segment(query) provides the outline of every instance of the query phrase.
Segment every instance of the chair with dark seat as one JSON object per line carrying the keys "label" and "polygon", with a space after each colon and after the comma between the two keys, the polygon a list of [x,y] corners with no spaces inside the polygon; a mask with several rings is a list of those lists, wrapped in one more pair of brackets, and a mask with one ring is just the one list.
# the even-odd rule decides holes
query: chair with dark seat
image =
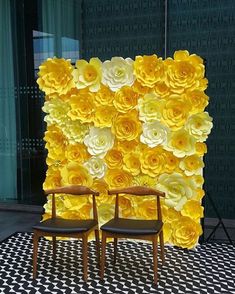
{"label": "chair with dark seat", "polygon": [[[158,236],[160,237],[161,257],[163,264],[164,262],[164,251],[163,226],[161,210],[160,197],[164,197],[165,193],[154,189],[140,186],[133,187],[126,187],[128,188],[109,190],[108,193],[110,195],[116,195],[115,210],[115,217],[103,225],[101,226],[102,234],[102,244],[101,267],[101,272],[100,270],[101,279],[103,279],[104,274],[105,262],[106,240],[108,238],[114,238],[114,263],[116,262],[117,250],[117,244],[118,238],[128,238],[137,239],[148,240],[152,242],[153,250],[153,258],[154,282],[156,285],[157,281],[157,273],[158,263],[157,259],[158,243]],[[128,196],[156,196],[157,220],[149,220],[129,219],[119,218],[119,194],[128,194]]]}
{"label": "chair with dark seat", "polygon": [[[99,241],[98,218],[97,212],[96,201],[95,196],[99,196],[99,193],[87,187],[83,186],[78,186],[74,185],[72,186],[68,186],[45,190],[46,195],[52,194],[52,217],[34,226],[33,229],[34,234],[33,237],[33,278],[35,279],[37,276],[37,263],[38,241],[40,237],[44,236],[48,236],[52,237],[53,253],[53,257],[55,260],[56,252],[56,237],[82,238],[83,271],[83,277],[86,282],[87,280],[87,257],[88,237],[91,232],[95,231],[97,255],[98,263],[99,261]],[[55,194],[67,194],[79,196],[92,195],[93,205],[93,219],[83,220],[74,220],[64,219],[56,217],[56,200]]]}

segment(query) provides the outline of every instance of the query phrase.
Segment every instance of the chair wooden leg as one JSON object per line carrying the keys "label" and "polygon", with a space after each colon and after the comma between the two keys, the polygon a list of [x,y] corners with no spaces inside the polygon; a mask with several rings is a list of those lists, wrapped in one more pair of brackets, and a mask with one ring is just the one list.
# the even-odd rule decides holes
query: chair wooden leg
{"label": "chair wooden leg", "polygon": [[100,264],[100,250],[99,235],[99,230],[95,230],[95,234],[96,244],[97,260],[98,264]]}
{"label": "chair wooden leg", "polygon": [[117,253],[117,248],[118,238],[114,238],[114,265],[116,263]]}
{"label": "chair wooden leg", "polygon": [[158,249],[158,244],[157,237],[154,237],[152,241],[153,251],[153,263],[154,279],[154,284],[157,284],[158,276],[157,278],[158,272],[157,274],[158,270],[158,262],[157,258],[159,257],[157,257],[158,253],[157,255]]}
{"label": "chair wooden leg", "polygon": [[164,249],[164,240],[163,231],[161,231],[160,236],[160,240],[161,254],[162,264],[166,263],[165,262]]}
{"label": "chair wooden leg", "polygon": [[37,277],[37,261],[38,247],[38,243],[39,235],[38,237],[37,233],[34,232],[33,239],[33,279],[36,279]]}
{"label": "chair wooden leg", "polygon": [[87,242],[88,240],[87,235],[84,235],[82,239],[82,245],[83,261],[83,278],[86,283],[87,281],[87,272],[88,270],[87,265],[88,259],[87,252],[88,242]]}
{"label": "chair wooden leg", "polygon": [[102,248],[101,257],[101,261],[100,276],[102,280],[104,276],[105,261],[106,247],[106,234],[103,230],[102,232]]}
{"label": "chair wooden leg", "polygon": [[53,236],[52,239],[53,245],[52,243],[53,247],[53,259],[55,262],[56,256],[56,236]]}

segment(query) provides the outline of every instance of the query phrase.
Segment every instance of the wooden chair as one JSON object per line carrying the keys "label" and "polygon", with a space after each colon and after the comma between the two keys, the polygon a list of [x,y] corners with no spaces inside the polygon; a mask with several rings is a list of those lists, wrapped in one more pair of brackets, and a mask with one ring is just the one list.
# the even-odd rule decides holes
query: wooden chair
{"label": "wooden chair", "polygon": [[[108,238],[114,238],[114,263],[116,262],[117,250],[117,246],[118,238],[127,238],[140,239],[152,241],[153,253],[153,258],[154,282],[156,285],[157,281],[157,273],[158,263],[157,259],[158,243],[158,236],[160,237],[161,255],[162,263],[164,263],[164,243],[162,227],[163,227],[160,200],[160,196],[164,198],[165,193],[159,191],[154,189],[140,186],[134,187],[126,187],[128,188],[109,190],[108,193],[110,195],[116,194],[115,211],[115,217],[103,225],[101,226],[102,234],[102,246],[101,265],[101,269],[100,273],[101,279],[103,279],[104,273],[105,262],[106,240]],[[119,194],[123,194],[143,196],[156,196],[157,204],[157,220],[149,220],[129,219],[119,218]]]}
{"label": "wooden chair", "polygon": [[[52,194],[52,217],[34,226],[33,229],[34,234],[33,237],[33,278],[35,279],[37,276],[37,263],[38,241],[40,237],[45,236],[51,236],[53,244],[53,257],[55,260],[56,252],[56,237],[82,238],[83,271],[83,277],[86,282],[87,280],[87,257],[88,237],[91,232],[95,231],[96,244],[98,263],[99,261],[99,242],[98,219],[97,210],[95,196],[99,196],[99,192],[94,191],[87,187],[83,186],[78,186],[74,185],[72,186],[68,186],[45,190],[45,195]],[[68,194],[80,196],[83,195],[92,195],[93,203],[93,219],[83,220],[71,220],[59,218],[56,217],[56,205],[55,194]]]}

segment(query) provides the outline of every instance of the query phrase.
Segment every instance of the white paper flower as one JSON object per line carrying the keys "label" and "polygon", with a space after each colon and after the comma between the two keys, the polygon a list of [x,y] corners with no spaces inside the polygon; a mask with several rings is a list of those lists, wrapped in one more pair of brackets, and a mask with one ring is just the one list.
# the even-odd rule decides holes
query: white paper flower
{"label": "white paper flower", "polygon": [[202,142],[204,142],[207,138],[210,133],[213,126],[212,119],[213,118],[209,116],[208,112],[204,112],[196,114],[195,114],[189,117],[186,123],[186,125],[185,127],[191,135],[197,139],[197,141]]}
{"label": "white paper flower", "polygon": [[102,128],[102,129],[94,127],[91,127],[90,130],[89,134],[85,137],[84,142],[88,149],[88,151],[91,155],[95,155],[100,157],[104,157],[108,150],[112,148],[114,143],[114,136],[109,128]]}
{"label": "white paper flower", "polygon": [[102,78],[102,82],[103,84],[108,86],[112,91],[116,91],[122,87],[123,86],[131,86],[134,82],[135,79],[133,73],[133,60],[129,58],[123,59],[125,58],[119,57],[114,57],[110,60],[106,60],[102,65],[103,74]]}
{"label": "white paper flower", "polygon": [[165,145],[167,141],[167,136],[169,131],[167,127],[160,123],[161,122],[155,121],[157,122],[148,123],[144,123],[142,127],[143,127],[143,132],[140,137],[140,141],[145,144],[152,148],[157,146],[158,145]]}
{"label": "white paper flower", "polygon": [[138,100],[138,104],[139,116],[140,120],[144,121],[145,122],[151,122],[162,119],[161,118],[161,110],[163,106],[163,102],[161,100],[158,96],[152,93],[151,94],[147,94],[142,98]]}
{"label": "white paper flower", "polygon": [[167,206],[175,208],[178,211],[180,211],[185,203],[188,201],[186,200],[193,198],[196,193],[196,187],[195,183],[191,178],[183,176],[183,175],[175,172],[171,174],[168,174],[165,173],[159,176],[158,180],[158,184],[156,186],[157,189],[166,193],[165,202]]}
{"label": "white paper flower", "polygon": [[88,161],[84,163],[84,165],[88,170],[90,174],[93,178],[100,178],[104,177],[107,167],[103,160],[101,158],[92,156]]}

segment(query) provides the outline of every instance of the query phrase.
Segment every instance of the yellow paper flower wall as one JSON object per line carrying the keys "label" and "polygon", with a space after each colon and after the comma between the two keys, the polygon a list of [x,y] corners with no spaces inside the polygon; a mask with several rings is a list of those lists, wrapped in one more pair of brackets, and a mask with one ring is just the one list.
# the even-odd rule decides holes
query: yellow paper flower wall
{"label": "yellow paper flower wall", "polygon": [[[167,196],[162,200],[165,242],[185,248],[194,248],[202,231],[199,218],[204,217],[200,199],[204,196],[202,170],[204,166],[203,156],[207,151],[205,142],[212,128],[212,119],[205,110],[209,98],[204,92],[207,87],[207,80],[204,76],[205,68],[200,57],[185,50],[175,52],[174,57],[164,60],[156,55],[148,56],[138,56],[134,59],[115,57],[102,63],[98,58],[92,58],[89,62],[79,59],[73,67],[69,60],[50,58],[40,66],[38,82],[40,89],[46,93],[43,110],[46,114],[47,130],[44,138],[48,152],[47,161],[48,168],[44,185],[44,189],[73,184],[86,185],[100,192],[101,196],[97,198],[100,225],[113,217],[114,207],[114,198],[107,195],[107,189],[137,185],[143,185],[156,188],[165,192]],[[156,208],[154,199],[124,196],[119,198],[122,217],[149,219],[156,218]],[[59,195],[57,199],[57,215],[66,218],[90,218],[92,211],[92,205],[88,196],[83,199],[69,198],[65,195]],[[45,208],[46,212],[44,218],[50,217],[51,200],[49,196]]]}

